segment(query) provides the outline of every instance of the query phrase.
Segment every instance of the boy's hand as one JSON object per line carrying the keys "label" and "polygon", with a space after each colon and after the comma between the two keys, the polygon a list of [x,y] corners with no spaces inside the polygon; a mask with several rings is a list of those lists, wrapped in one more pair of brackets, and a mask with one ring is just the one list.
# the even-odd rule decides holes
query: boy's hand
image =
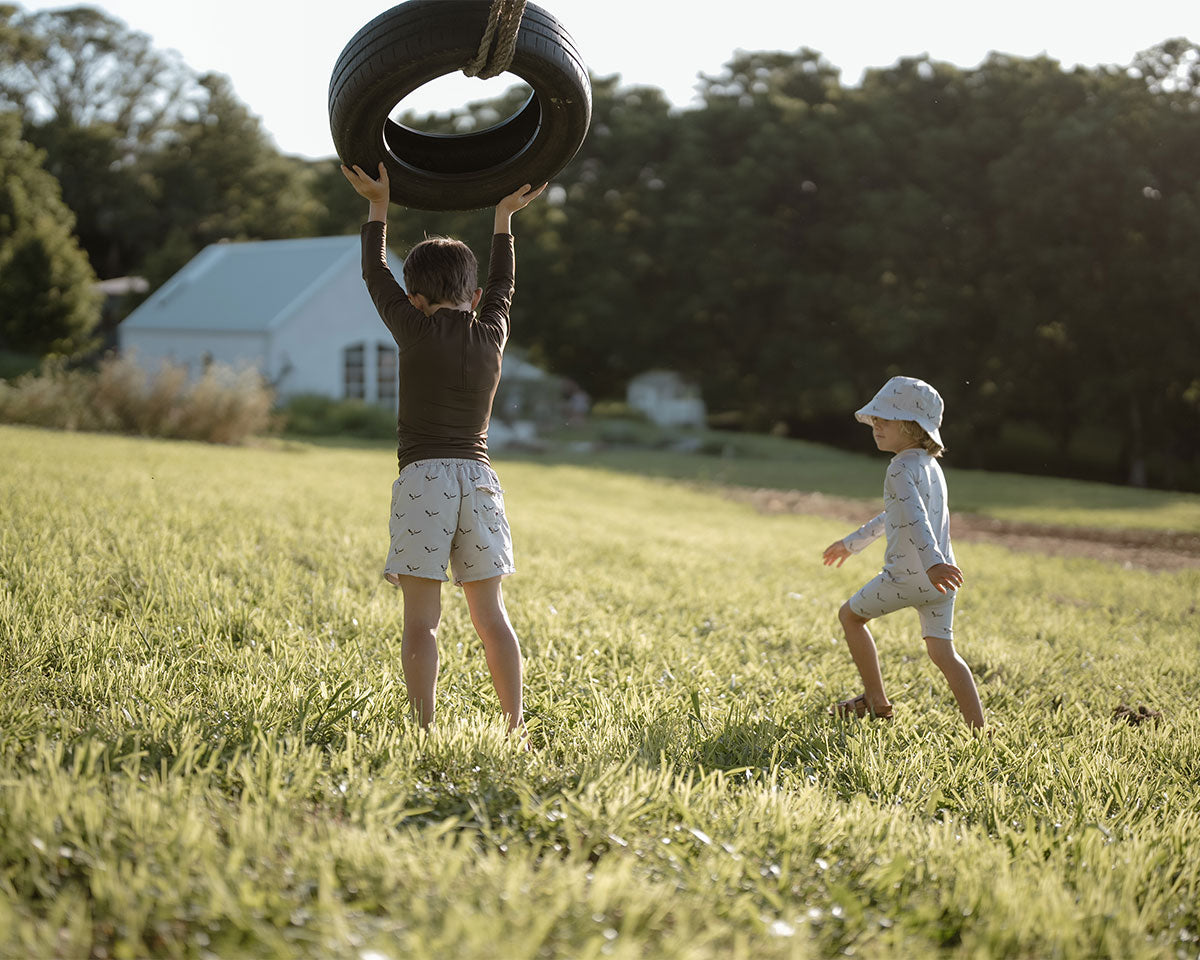
{"label": "boy's hand", "polygon": [[390,195],[389,179],[385,165],[381,160],[379,164],[379,180],[373,179],[362,170],[358,165],[354,165],[352,169],[342,163],[341,170],[346,178],[358,194],[372,203],[388,202]]}
{"label": "boy's hand", "polygon": [[964,583],[964,576],[961,570],[954,564],[942,563],[931,566],[926,572],[931,583],[938,591],[944,594],[951,590],[957,590]]}
{"label": "boy's hand", "polygon": [[544,183],[535,190],[532,189],[530,184],[525,184],[516,191],[500,200],[497,206],[497,212],[510,215],[522,209],[539,196],[546,188],[548,184]]}
{"label": "boy's hand", "polygon": [[511,218],[513,214],[526,206],[546,189],[547,184],[544,183],[534,191],[528,183],[524,185],[516,191],[500,200],[495,208],[494,233],[499,234],[511,233]]}
{"label": "boy's hand", "polygon": [[823,562],[825,566],[834,565],[840,567],[844,562],[852,553],[842,540],[838,540],[825,549],[823,556]]}

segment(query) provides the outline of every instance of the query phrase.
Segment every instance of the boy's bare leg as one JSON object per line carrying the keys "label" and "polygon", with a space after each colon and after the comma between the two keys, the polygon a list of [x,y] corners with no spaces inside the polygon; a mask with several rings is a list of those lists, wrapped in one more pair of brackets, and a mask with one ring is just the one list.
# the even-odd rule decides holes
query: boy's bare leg
{"label": "boy's bare leg", "polygon": [[849,649],[862,679],[867,703],[874,712],[881,712],[890,705],[885,692],[875,644],[867,626],[868,620],[861,617],[852,610],[847,601],[839,610],[839,619],[842,625]]}
{"label": "boy's bare leg", "polygon": [[473,624],[484,645],[486,659],[500,703],[510,730],[517,730],[523,726],[522,679],[523,667],[519,641],[508,617],[504,604],[500,577],[462,583]]}
{"label": "boy's bare leg", "polygon": [[942,672],[948,683],[964,718],[973,728],[982,729],[985,725],[983,710],[971,670],[958,654],[951,640],[932,637],[924,637],[929,656]]}
{"label": "boy's bare leg", "polygon": [[440,618],[440,600],[441,582],[431,579],[399,575],[396,579],[404,595],[404,623],[402,641],[402,665],[406,687],[413,715],[422,728],[426,728],[434,721],[436,689],[439,666],[436,633]]}

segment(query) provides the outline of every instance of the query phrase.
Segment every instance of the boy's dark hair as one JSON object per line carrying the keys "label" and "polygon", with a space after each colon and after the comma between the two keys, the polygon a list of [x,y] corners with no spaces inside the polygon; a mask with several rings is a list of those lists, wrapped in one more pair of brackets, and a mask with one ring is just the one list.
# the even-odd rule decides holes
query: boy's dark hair
{"label": "boy's dark hair", "polygon": [[444,303],[456,304],[471,300],[477,287],[478,264],[475,256],[466,244],[448,237],[434,236],[423,240],[410,250],[403,264],[403,274],[407,294],[422,294],[431,304]]}

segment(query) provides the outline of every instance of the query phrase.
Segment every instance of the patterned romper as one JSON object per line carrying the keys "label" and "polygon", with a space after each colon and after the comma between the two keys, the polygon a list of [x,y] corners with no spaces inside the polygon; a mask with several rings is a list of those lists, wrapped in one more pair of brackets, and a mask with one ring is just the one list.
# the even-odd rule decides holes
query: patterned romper
{"label": "patterned romper", "polygon": [[849,599],[849,607],[859,616],[872,620],[905,607],[914,607],[919,614],[923,636],[952,640],[955,592],[939,593],[924,571],[938,563],[955,563],[950,540],[946,482],[937,460],[924,450],[917,448],[900,452],[889,462],[884,483],[884,510],[842,541],[851,552],[857,553],[886,532],[885,564],[882,571]]}

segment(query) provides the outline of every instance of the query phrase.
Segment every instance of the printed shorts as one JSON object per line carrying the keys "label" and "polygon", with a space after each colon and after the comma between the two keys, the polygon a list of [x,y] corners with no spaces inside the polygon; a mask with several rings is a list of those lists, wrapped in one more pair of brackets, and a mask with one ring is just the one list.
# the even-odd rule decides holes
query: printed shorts
{"label": "printed shorts", "polygon": [[394,577],[402,574],[446,582],[446,567],[449,562],[456,584],[515,573],[510,527],[505,516],[503,494],[497,474],[486,464],[467,459],[431,459],[418,461],[404,467],[393,485],[390,522],[390,547],[384,570],[385,577],[395,584]]}
{"label": "printed shorts", "polygon": [[850,609],[861,617],[872,619],[889,614],[906,607],[915,607],[920,619],[922,636],[953,640],[953,616],[955,592],[941,593],[924,577],[903,580],[895,579],[881,572],[852,596],[848,602]]}

